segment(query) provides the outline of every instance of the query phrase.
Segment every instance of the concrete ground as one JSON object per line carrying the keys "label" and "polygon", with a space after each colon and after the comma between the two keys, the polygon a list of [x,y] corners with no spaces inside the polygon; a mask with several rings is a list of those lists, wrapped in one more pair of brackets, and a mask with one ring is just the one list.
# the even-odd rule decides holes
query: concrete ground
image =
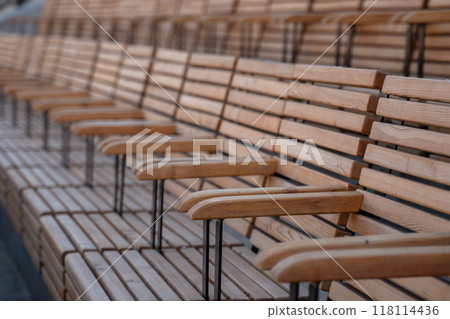
{"label": "concrete ground", "polygon": [[26,285],[24,280],[18,272],[17,267],[7,249],[5,244],[0,238],[0,300],[3,301],[17,301],[15,300],[26,301],[33,300],[32,296]]}

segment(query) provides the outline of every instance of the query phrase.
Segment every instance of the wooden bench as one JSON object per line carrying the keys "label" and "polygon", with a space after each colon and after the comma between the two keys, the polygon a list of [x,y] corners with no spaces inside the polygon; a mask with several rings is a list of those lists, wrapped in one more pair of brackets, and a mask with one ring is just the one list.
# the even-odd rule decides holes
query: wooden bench
{"label": "wooden bench", "polygon": [[[442,10],[450,7],[440,2],[419,0],[407,1],[378,1],[363,18],[357,19],[374,3],[366,0],[343,1],[339,0],[327,1],[315,0],[293,1],[280,0],[270,1],[264,0],[253,2],[229,0],[218,1],[197,0],[149,1],[136,0],[135,2],[120,1],[107,8],[95,1],[83,4],[86,10],[103,25],[107,32],[122,43],[140,43],[186,50],[191,49],[199,51],[304,63],[312,63],[323,53],[319,63],[329,65],[341,65],[362,68],[377,68],[387,72],[408,75],[409,60],[419,60],[420,50],[414,50],[409,39],[418,38],[421,27],[411,27],[407,21],[387,18],[372,19],[376,17],[410,13],[422,9],[441,9],[440,16],[446,16]],[[55,33],[59,35],[74,35],[109,40],[109,36],[97,27],[74,3],[62,1],[56,10],[53,22]],[[430,45],[430,75],[444,77],[448,74],[441,64],[436,50],[443,50],[442,46]],[[431,29],[430,37],[441,39],[446,29],[445,23]],[[328,48],[354,21],[358,21],[336,44]],[[419,61],[412,64],[413,69],[418,68],[419,76],[422,72]],[[141,15],[144,11],[152,12],[145,16]]]}
{"label": "wooden bench", "polygon": [[[308,66],[298,65],[293,73],[292,65],[240,59],[231,86],[231,90],[224,112],[224,118],[218,132],[226,139],[247,136],[253,143],[260,137],[274,137],[281,136],[306,140],[313,137],[319,147],[331,148],[325,161],[337,165],[324,165],[330,174],[303,166],[299,167],[292,163],[287,166],[278,165],[277,175],[266,180],[263,176],[232,178],[224,176],[247,175],[253,174],[231,166],[226,163],[219,165],[214,171],[208,170],[206,162],[204,171],[200,168],[193,172],[191,163],[187,160],[183,167],[177,163],[169,164],[152,175],[138,172],[139,179],[191,178],[196,177],[208,178],[203,184],[202,189],[210,189],[219,186],[223,188],[265,185],[269,187],[281,187],[298,183],[309,185],[322,185],[328,188],[332,185],[340,185],[344,189],[353,187],[344,176],[357,179],[361,170],[366,164],[337,155],[333,150],[357,157],[362,157],[368,141],[353,131],[363,135],[369,133],[372,120],[370,116],[353,113],[355,122],[351,123],[324,122],[313,114],[316,108],[322,109],[324,103],[330,105],[326,112],[332,112],[335,107],[344,107],[335,114],[342,112],[351,118],[352,108],[368,114],[374,112],[378,97],[367,92],[367,88],[375,89],[381,86],[384,76],[376,72],[361,70],[348,70],[318,67],[312,68],[301,81],[313,81],[316,85],[303,83],[295,85],[290,90],[288,78],[297,78]],[[274,220],[271,214],[263,210],[257,219],[253,220],[256,215],[248,216],[244,219],[228,220],[227,225],[249,238],[255,247],[262,248],[274,242],[274,238],[281,240],[286,239],[282,234],[290,234],[302,237],[306,235],[296,231],[296,227],[287,218],[280,222]],[[323,219],[312,220],[302,216],[295,219],[303,224],[306,231],[320,237],[336,236],[346,234],[337,226],[331,226],[329,222],[339,225],[345,224],[345,219],[327,216]],[[260,113],[253,111],[260,109],[263,100],[270,101],[279,94],[283,96],[273,109],[263,116],[260,123],[251,128],[252,119],[258,119]],[[344,83],[348,86],[364,87],[363,93],[338,89]],[[247,155],[244,147],[239,146],[236,153],[225,153],[230,157]],[[315,123],[340,127],[341,133],[331,128],[314,128]],[[270,152],[281,152],[281,147],[277,150],[267,142],[262,148]],[[282,120],[281,115],[293,118],[301,118],[307,123],[303,124],[286,119]],[[190,202],[178,205],[184,210],[195,203]],[[220,299],[220,288],[216,288],[214,298]],[[218,221],[216,234],[221,232],[222,221]],[[214,281],[220,283],[220,266]],[[351,145],[350,139],[357,143],[345,150],[343,145]],[[273,81],[276,74],[286,82]],[[312,104],[297,103],[294,99],[305,100]],[[308,111],[297,113],[308,105],[312,108]],[[314,160],[310,160],[311,165],[321,167]],[[207,234],[209,222],[205,222],[204,230]],[[234,276],[234,272],[225,271],[226,276]],[[348,206],[344,207],[337,205],[337,209],[352,209]],[[203,290],[203,297],[208,296],[208,290]],[[336,101],[329,97],[341,95]],[[242,267],[250,267],[247,262],[243,262]],[[216,245],[216,249],[220,249],[220,240]],[[336,174],[341,175],[343,179],[335,178]],[[301,192],[308,191],[308,188],[297,190]],[[317,83],[322,81],[327,83],[322,86]],[[220,256],[220,250],[215,251],[216,256]],[[210,219],[205,216],[194,219]],[[209,259],[208,254],[203,254],[204,258]],[[286,101],[290,95],[293,101]],[[332,135],[335,140],[329,144]],[[341,138],[342,144],[335,143]],[[180,196],[185,188],[180,188]],[[349,164],[351,169],[343,168]],[[208,273],[208,267],[202,269]],[[240,289],[246,289],[244,283]],[[323,74],[328,74],[325,81]],[[220,264],[220,257],[215,261]],[[268,169],[265,174],[271,175]],[[266,213],[268,217],[260,217]],[[170,193],[172,188],[166,188]],[[209,246],[207,239],[204,243]],[[272,123],[272,130],[268,124]],[[204,283],[208,282],[205,276]],[[266,93],[268,98],[263,98]]]}
{"label": "wooden bench", "polygon": [[[27,188],[22,191],[25,203],[21,220],[25,223],[23,233],[27,238],[27,246],[34,251],[41,251],[40,255],[34,257],[36,263],[43,266],[43,272],[54,291],[59,291],[58,296],[62,297],[66,290],[76,289],[77,294],[82,294],[74,266],[93,267],[92,260],[75,258],[77,263],[70,262],[58,265],[47,261],[64,258],[70,260],[69,256],[86,256],[100,240],[96,237],[99,232],[92,224],[96,225],[109,240],[114,242],[114,249],[119,251],[134,241],[134,235],[144,231],[142,220],[147,220],[147,225],[151,225],[151,215],[147,212],[139,213],[139,208],[134,203],[141,201],[143,209],[148,211],[148,201],[144,194],[150,194],[152,190],[143,188],[127,188],[130,207],[123,220],[117,218],[115,214],[100,215],[98,213],[111,211],[103,200],[98,203],[98,198],[104,198],[108,191],[97,187],[92,191],[82,187],[73,188],[69,184],[62,189],[58,186],[51,188]],[[209,99],[213,97],[201,97],[202,91],[194,89],[200,85],[207,86],[209,80],[205,81],[203,63],[207,63],[206,55],[192,55],[183,89],[180,99],[198,120],[209,125],[211,129],[219,129],[220,135],[229,138],[237,138],[247,134],[253,140],[260,136],[277,136],[282,116],[288,117],[295,116],[284,110],[289,96],[296,100],[299,88],[294,89],[275,104],[256,126],[258,128],[251,128],[251,119],[259,115],[264,105],[271,101],[289,87],[290,82],[305,70],[305,66],[295,66],[241,59],[230,79],[230,90],[221,111],[216,110],[212,114],[200,108],[200,98]],[[155,294],[160,298],[168,298],[197,299],[202,289],[199,281],[191,278],[201,278],[201,241],[198,235],[201,231],[201,225],[197,224],[196,232],[187,231],[188,219],[176,212],[165,216],[164,241],[163,250],[169,259],[154,256],[156,252],[145,248],[150,242],[134,247],[138,256],[127,262],[130,275],[138,270],[132,266],[138,261],[157,272],[154,276],[166,277],[173,273],[175,279],[168,284],[175,293],[172,297]],[[227,258],[224,264],[225,276],[223,280],[224,296],[228,299],[270,299],[287,297],[287,287],[276,284],[263,274],[254,274],[250,263],[253,253],[246,249],[236,248],[231,249],[223,247]],[[314,67],[300,87],[300,92],[306,89],[304,99],[313,104],[332,103],[321,99],[320,96],[339,96],[341,91],[353,98],[360,96],[355,107],[364,109],[362,102],[370,113],[376,96],[371,97],[370,92],[359,95],[354,92],[339,89],[343,80],[347,86],[377,87],[382,77],[377,72],[357,71],[359,83],[349,81],[355,74],[341,75],[342,70]],[[254,225],[245,219],[229,224],[242,233],[250,237],[255,246],[264,247],[280,234],[265,235],[265,225],[272,220],[261,219]],[[255,184],[250,177],[236,178],[223,177],[209,179],[193,189],[222,187],[249,186],[248,182]],[[328,185],[336,183],[339,179],[332,177],[335,173],[325,174],[314,168],[304,169],[295,179],[303,184],[315,184],[314,180],[319,177],[323,180],[317,184]],[[143,104],[151,115],[168,119],[161,110],[167,112],[167,106],[156,109],[149,108],[157,101],[163,106],[161,95],[149,86]],[[191,133],[197,130],[195,123],[180,109],[172,108],[168,115],[174,116],[183,130]],[[59,253],[53,248],[48,248],[52,242],[60,242],[52,235],[59,233],[45,230],[56,225],[75,249],[68,246]],[[167,181],[166,188],[172,195],[164,197],[169,201],[183,192],[190,180]],[[279,170],[280,176],[274,176],[264,184],[268,186],[286,186],[285,177],[295,176],[292,170],[285,171]],[[195,266],[181,272],[172,266],[175,260]],[[168,64],[161,63],[153,72],[160,73],[159,80],[169,69]],[[106,283],[101,284],[108,290],[108,297],[117,298],[109,287],[124,285],[122,281],[114,284]],[[324,75],[335,74],[329,77],[328,84],[316,85]],[[327,223],[317,219],[317,232],[322,232]],[[279,226],[287,227],[290,233],[294,234],[295,227],[282,222]],[[268,293],[261,290],[260,282],[266,282],[265,287],[271,287]],[[238,154],[229,153],[230,157],[243,154],[243,146],[238,146]],[[223,110],[223,121],[212,121]],[[310,93],[316,90],[328,94],[315,96]],[[180,245],[189,247],[181,252],[175,248]],[[177,281],[187,283],[181,287],[175,286]],[[265,127],[278,117],[277,124]],[[63,291],[61,282],[69,282]],[[260,183],[264,183],[264,178],[255,177]],[[169,79],[166,74],[167,83],[178,83]],[[227,242],[237,244],[236,240],[227,239]],[[352,130],[368,130],[351,126]],[[357,174],[357,170],[341,174]],[[313,117],[306,120],[313,122],[318,120]],[[102,258],[106,258],[105,252],[100,252]],[[232,61],[232,56],[222,61]],[[343,186],[348,185],[346,181],[340,182]],[[221,83],[225,79],[216,77]],[[314,87],[308,81],[317,83]],[[330,110],[342,104],[335,104]],[[147,257],[142,258],[138,251]],[[130,227],[136,231],[130,233]],[[162,260],[157,264],[153,260]],[[119,234],[113,229],[120,229]],[[343,129],[349,128],[345,123]],[[270,144],[264,147],[271,149]],[[242,267],[246,270],[241,274]],[[208,61],[221,60],[217,58]],[[85,218],[81,222],[78,218]],[[84,227],[81,223],[88,223]],[[340,228],[330,227],[335,230]]]}
{"label": "wooden bench", "polygon": [[[194,200],[177,205],[182,210],[188,209],[196,202],[219,194],[226,197],[223,203],[208,200],[189,214],[195,219],[223,219],[224,211],[237,218],[228,220],[225,227],[247,237],[254,248],[241,247],[236,239],[226,238],[226,248],[216,244],[209,257],[201,242],[201,224],[189,222],[188,217],[175,211],[166,215],[162,245],[163,256],[153,249],[151,236],[139,237],[155,220],[148,212],[150,207],[148,199],[154,189],[144,186],[128,188],[128,210],[123,219],[113,212],[108,198],[114,191],[110,188],[87,188],[51,181],[52,170],[34,170],[26,153],[5,152],[7,177],[1,183],[9,183],[18,172],[8,164],[17,165],[16,158],[21,158],[28,172],[15,179],[21,190],[19,195],[3,198],[16,203],[10,214],[45,281],[57,299],[75,299],[113,262],[131,245],[132,249],[121,260],[84,298],[124,300],[180,299],[197,300],[214,297],[205,291],[211,291],[212,284],[219,286],[222,261],[224,277],[221,282],[225,299],[287,299],[288,287],[274,281],[264,273],[255,271],[251,263],[255,251],[270,246],[275,242],[304,238],[327,238],[349,234],[348,230],[365,235],[369,226],[387,233],[397,221],[396,217],[380,215],[385,223],[366,215],[354,214],[370,195],[393,201],[391,189],[386,199],[369,191],[341,192],[355,189],[362,170],[361,186],[381,192],[385,191],[372,185],[373,174],[391,175],[392,180],[409,177],[380,172],[361,161],[364,154],[368,162],[401,172],[400,168],[374,162],[367,154],[373,149],[418,156],[422,152],[405,153],[403,144],[397,151],[384,147],[385,140],[374,135],[377,127],[391,124],[377,122],[373,115],[378,104],[380,117],[406,121],[407,129],[426,131],[425,136],[446,136],[446,118],[439,114],[439,122],[429,122],[413,112],[398,115],[380,113],[384,103],[400,103],[398,99],[390,98],[378,101],[378,92],[385,76],[375,71],[306,66],[242,59],[229,70],[233,57],[215,57],[171,51],[162,49],[160,53],[162,58],[176,61],[151,66],[150,72],[169,86],[193,115],[194,119],[167,99],[153,83],[144,84],[145,96],[129,89],[119,92],[117,101],[140,98],[144,107],[142,112],[153,119],[175,121],[179,133],[192,134],[206,128],[223,138],[227,147],[233,138],[247,137],[253,143],[262,137],[288,138],[301,140],[288,153],[288,165],[278,165],[275,174],[266,169],[263,176],[245,176],[246,172],[199,173],[203,180],[195,184],[191,190],[225,188]],[[389,77],[383,90],[386,95],[448,103],[445,82],[421,82],[418,86],[414,80]],[[298,210],[297,198],[309,203],[295,212],[294,220],[280,215],[272,200],[266,196],[263,208],[259,206],[257,215],[245,216],[233,210],[233,195],[244,195],[251,205],[254,192],[249,186],[268,186],[274,197]],[[165,182],[168,205],[196,180],[192,172],[184,173],[192,166],[187,160],[181,168],[174,162],[154,176],[139,174],[142,179],[166,179],[174,176],[182,179]],[[311,137],[325,159],[325,166],[318,164],[316,158],[306,158],[303,167],[294,164],[299,149]],[[122,85],[125,89],[136,73],[125,58],[121,65],[115,91]],[[264,154],[282,162],[284,143],[275,146],[265,142],[262,147]],[[445,166],[446,142],[443,138],[437,155],[432,155],[431,160]],[[345,287],[336,296],[362,296],[346,284],[333,283],[332,287]],[[224,149],[224,154],[229,157],[246,156],[249,151],[240,144],[235,151]],[[417,294],[428,281],[416,285],[402,280],[401,285]],[[421,206],[439,205],[440,201],[420,203],[406,195],[398,205],[410,200]],[[444,182],[433,180],[425,186],[445,192]],[[281,95],[280,99],[259,119],[265,104]],[[425,83],[431,83],[432,98],[415,87],[423,87]],[[432,126],[431,130],[409,127],[419,117],[421,125]],[[446,211],[425,211],[441,221]],[[302,215],[308,212],[308,205],[315,207],[320,216]],[[430,153],[437,152],[426,143],[424,150],[421,145],[412,147]],[[219,244],[223,225],[220,220],[216,225]],[[209,91],[198,88],[222,88],[212,97]],[[319,195],[324,204],[320,208],[314,205]],[[66,172],[67,181],[74,178],[74,172]],[[300,83],[289,87],[293,80],[301,76]],[[310,188],[292,188],[300,184],[314,186]],[[363,289],[370,290],[372,283],[367,281]],[[416,102],[404,102],[406,110]],[[412,178],[408,185],[423,181]],[[320,116],[324,111],[330,117],[325,119]],[[340,277],[316,281],[347,279]],[[394,291],[393,296],[408,296]],[[366,137],[372,129],[372,141]],[[203,105],[217,105],[213,110]],[[232,187],[246,187],[235,192]],[[210,73],[223,75],[209,78]],[[215,298],[221,298],[217,287]],[[438,250],[433,258],[443,255]],[[327,190],[325,194],[310,194]],[[373,140],[382,142],[371,146]],[[409,223],[398,228],[411,227]],[[107,84],[98,87],[109,89]],[[220,208],[217,216],[214,207]],[[215,280],[210,277],[215,270]],[[202,277],[208,279],[201,285]],[[439,109],[435,104],[427,104]],[[225,165],[215,166],[225,169]]]}
{"label": "wooden bench", "polygon": [[[256,264],[264,270],[272,269],[275,278],[283,282],[346,280],[332,283],[329,297],[334,300],[415,300],[419,299],[448,300],[450,288],[444,280],[425,276],[434,275],[439,276],[448,275],[449,258],[448,187],[449,181],[447,177],[449,152],[448,137],[449,99],[447,82],[388,76],[382,90],[389,98],[380,98],[376,114],[383,120],[373,124],[370,137],[377,142],[368,146],[364,158],[371,166],[363,168],[359,182],[364,188],[354,193],[362,195],[361,212],[349,216],[346,229],[363,237],[328,240],[318,240],[314,243],[294,242],[280,244],[269,248],[257,257]],[[192,208],[188,213],[193,217],[209,212],[213,213],[223,200],[232,208],[233,199],[223,197],[210,202],[206,201]],[[258,205],[264,203],[261,198],[248,196],[246,200],[254,205],[248,212],[259,212]],[[306,203],[306,199],[299,199],[293,208],[285,207],[287,212]],[[291,299],[298,299],[298,286],[293,285]],[[316,199],[324,198],[318,194]],[[282,199],[279,206],[283,207]]]}

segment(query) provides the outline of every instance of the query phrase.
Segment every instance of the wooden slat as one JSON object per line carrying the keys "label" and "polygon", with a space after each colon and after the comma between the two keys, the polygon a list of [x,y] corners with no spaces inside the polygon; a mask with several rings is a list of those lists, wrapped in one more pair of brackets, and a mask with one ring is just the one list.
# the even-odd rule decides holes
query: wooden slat
{"label": "wooden slat", "polygon": [[368,147],[364,159],[368,162],[400,172],[450,186],[450,163],[449,163],[407,153],[375,145],[368,145]]}
{"label": "wooden slat", "polygon": [[429,79],[420,79],[391,76],[387,76],[383,88],[383,93],[400,96],[442,102],[450,102],[450,82],[446,81],[433,80]]}
{"label": "wooden slat", "polygon": [[413,128],[405,126],[377,122],[373,124],[372,131],[370,135],[372,139],[388,143],[416,149],[429,152],[447,156],[450,156],[450,140],[447,134]]}
{"label": "wooden slat", "polygon": [[439,127],[450,128],[450,114],[449,107],[445,105],[427,104],[418,102],[404,101],[400,100],[384,98],[380,100],[377,110],[377,115],[405,121],[409,121],[426,125],[439,126]]}
{"label": "wooden slat", "polygon": [[391,174],[388,174],[365,168],[362,172],[360,182],[361,185],[405,200],[449,214],[450,214],[450,192],[437,187],[426,185],[422,183],[395,176]]}

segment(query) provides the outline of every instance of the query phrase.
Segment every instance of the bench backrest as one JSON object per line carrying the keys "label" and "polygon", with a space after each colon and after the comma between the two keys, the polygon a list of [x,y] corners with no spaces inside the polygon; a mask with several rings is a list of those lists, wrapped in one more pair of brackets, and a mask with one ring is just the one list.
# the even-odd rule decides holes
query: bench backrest
{"label": "bench backrest", "polygon": [[273,14],[279,13],[300,12],[306,12],[310,11],[313,1],[309,0],[272,0],[269,11]]}
{"label": "bench backrest", "polygon": [[[277,133],[284,104],[287,99],[287,95],[282,93],[289,88],[295,65],[267,61],[239,58],[223,114],[219,132],[220,136],[225,139],[223,152],[226,156],[235,157],[244,157],[249,155],[249,151],[242,142],[241,138],[247,138],[252,145],[257,144],[259,140],[266,139],[261,148],[261,154],[269,158],[273,147],[270,143],[270,139],[274,138]],[[202,186],[203,189],[257,187],[264,184],[265,176],[244,176],[240,177],[220,177],[207,179]],[[225,223],[243,236],[249,236],[253,221],[245,219],[226,219]],[[269,107],[279,96],[282,96],[280,100],[276,101],[266,114],[261,115],[265,108]],[[257,151],[257,147],[249,146],[248,147]],[[261,119],[256,121],[260,115]]]}
{"label": "bench backrest", "polygon": [[[379,0],[371,7],[375,10],[379,10],[381,11],[388,10],[390,11],[399,10],[403,11],[408,10],[413,10],[426,8],[425,7],[427,0],[394,0],[396,1],[390,0]],[[362,0],[362,10],[368,9],[375,1],[369,0]]]}
{"label": "bench backrest", "polygon": [[124,53],[122,49],[114,43],[105,41],[101,41],[99,47],[99,52],[96,60],[92,78],[90,85],[90,91],[95,95],[112,97],[117,83],[120,67],[124,57]]}
{"label": "bench backrest", "polygon": [[200,16],[205,14],[206,12],[207,7],[208,3],[208,0],[181,0],[179,14],[182,16]]}
{"label": "bench backrest", "polygon": [[[450,78],[450,23],[431,23],[426,25],[426,31],[423,72],[425,77]],[[418,60],[419,50],[417,50],[413,56],[412,74],[416,74],[415,72],[416,64]]]}
{"label": "bench backrest", "polygon": [[33,37],[31,48],[31,52],[34,54],[29,54],[29,56],[26,68],[26,74],[33,77],[38,77],[43,64],[42,62],[45,56],[46,46],[48,38],[44,36],[38,36]]}
{"label": "bench backrest", "polygon": [[427,8],[433,9],[446,8],[450,8],[450,4],[445,0],[428,0],[428,4]]}
{"label": "bench backrest", "polygon": [[237,5],[236,13],[239,14],[256,14],[267,13],[269,9],[269,7],[271,0],[258,0],[246,1],[240,0]]}
{"label": "bench backrest", "polygon": [[64,43],[62,48],[57,70],[54,78],[54,82],[68,86],[71,86],[76,89],[86,90],[88,88],[95,65],[94,65],[97,53],[98,46],[97,42],[90,40],[71,38],[68,37],[64,39]]}
{"label": "bench backrest", "polygon": [[[364,195],[361,214],[351,214],[346,228],[359,235],[391,234],[402,232],[450,232],[450,83],[443,81],[387,76],[382,92],[390,97],[380,99],[376,115],[382,117],[382,121],[374,123],[370,136],[377,143],[368,146],[365,156],[365,161],[371,164],[371,168],[364,168],[361,175],[360,184],[365,190],[360,190]],[[392,279],[388,281],[370,280],[357,281],[374,299],[394,300],[424,299],[447,300],[450,296],[450,284],[437,278],[425,278],[412,278]],[[331,296],[337,300],[343,297],[340,291],[349,290],[362,299],[368,297],[361,294],[357,285],[351,281],[347,283],[336,283],[332,285]]]}
{"label": "bench backrest", "polygon": [[45,80],[54,80],[55,78],[56,72],[60,59],[62,55],[62,51],[64,43],[64,38],[57,36],[52,36],[47,39],[45,46],[45,52],[41,61],[40,62],[42,65],[39,73],[39,77]]}
{"label": "bench backrest", "polygon": [[388,24],[382,23],[376,23],[374,24],[366,24],[356,26],[354,40],[350,48],[351,52],[351,56],[349,61],[351,67],[371,67],[393,73],[398,74],[403,74],[406,56],[407,38],[407,24],[392,23]]}
{"label": "bench backrest", "polygon": [[144,112],[149,120],[156,121],[160,120],[165,121],[174,119],[177,107],[176,103],[178,102],[188,63],[189,55],[187,52],[168,49],[160,48],[156,50],[150,73],[151,77],[148,81],[142,101],[142,107]]}
{"label": "bench backrest", "polygon": [[28,36],[6,33],[1,33],[0,40],[2,48],[0,55],[0,65],[4,68],[10,69],[14,71],[23,72],[25,71],[27,63],[29,56],[30,47],[32,43],[32,38]]}
{"label": "bench backrest", "polygon": [[139,45],[128,45],[126,49],[130,56],[126,53],[121,64],[118,76],[117,85],[114,94],[114,98],[117,106],[136,107],[140,105],[142,97],[148,79],[147,72],[149,71],[153,58],[154,51],[152,47]]}
{"label": "bench backrest", "polygon": [[208,15],[226,15],[233,14],[235,11],[239,0],[209,0],[207,4],[206,13]]}
{"label": "bench backrest", "polygon": [[[178,102],[181,107],[176,107],[175,118],[177,122],[177,130],[179,134],[183,135],[204,137],[216,135],[222,120],[226,101],[228,96],[231,82],[232,81],[237,58],[233,56],[228,56],[197,53],[192,53],[189,58],[188,68],[187,68]],[[185,179],[168,182],[165,189],[173,196],[168,201],[172,201],[181,196],[184,191],[190,187],[189,193],[200,189],[203,183],[194,179]],[[183,154],[177,154],[178,157],[187,156]]]}
{"label": "bench backrest", "polygon": [[[367,136],[370,131],[384,75],[376,71],[346,69],[316,66],[308,70],[308,65],[297,65],[240,58],[237,63],[221,118],[218,134],[225,139],[223,152],[228,156],[245,156],[250,153],[239,140],[244,137],[249,139],[250,143],[255,144],[261,139],[267,139],[260,148],[263,154],[281,159],[286,154],[281,154],[281,146],[273,146],[270,140],[275,138],[298,139],[298,143],[288,149],[288,163],[284,166],[280,165],[275,176],[267,178],[263,176],[253,176],[210,178],[203,182],[202,189],[270,186],[303,185],[343,185],[350,189],[355,189],[362,168],[368,166],[361,161],[366,147],[370,142]],[[255,220],[227,220],[226,223],[245,236],[249,237],[253,245],[259,248],[263,248],[277,241],[293,239],[307,236],[287,219],[271,218],[259,218]],[[319,218],[302,217],[297,220],[303,224],[307,223],[306,230],[314,237],[331,237],[347,234],[340,226],[345,225],[345,216],[326,216]],[[306,159],[306,164],[299,166],[294,164],[304,142],[309,139],[313,139],[326,165],[317,163],[317,158]],[[302,79],[291,87],[292,81],[307,71]],[[239,141],[236,148],[229,147],[233,138]],[[328,115],[325,119],[322,115],[325,111]],[[267,112],[262,114],[267,107]]]}
{"label": "bench backrest", "polygon": [[[267,178],[264,185],[268,187],[295,185],[341,185],[349,189],[355,189],[362,169],[368,165],[362,161],[366,146],[372,142],[367,138],[372,124],[376,119],[374,115],[384,75],[376,71],[318,66],[296,65],[293,75],[294,79],[300,78],[287,93],[289,99],[283,107],[277,137],[286,139],[274,148],[276,158],[284,158],[282,145],[288,145],[295,140],[292,146],[287,146],[287,163],[278,166],[276,175]],[[250,239],[253,245],[259,248],[263,248],[276,242],[314,237],[318,238],[341,236],[348,234],[343,227],[347,219],[345,215],[321,215],[320,217],[312,216],[302,216],[275,218],[257,218],[254,222],[254,227],[250,234]],[[307,146],[315,145],[317,152]],[[309,154],[305,157],[299,154]]]}

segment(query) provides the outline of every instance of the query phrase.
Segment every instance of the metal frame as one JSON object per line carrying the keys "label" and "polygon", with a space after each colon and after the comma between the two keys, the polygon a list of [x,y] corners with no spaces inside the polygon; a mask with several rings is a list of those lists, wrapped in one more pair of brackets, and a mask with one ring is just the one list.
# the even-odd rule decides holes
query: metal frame
{"label": "metal frame", "polygon": [[290,283],[289,294],[289,301],[298,301],[300,287],[300,283],[296,282],[297,283]]}
{"label": "metal frame", "polygon": [[408,23],[407,41],[407,45],[405,55],[404,76],[411,76],[411,67],[412,59],[414,48],[414,43],[417,43],[418,55],[418,65],[417,78],[423,78],[424,76],[425,53],[426,49],[425,45],[426,35],[426,24],[422,23],[417,25],[416,35],[414,35],[414,25]]}
{"label": "metal frame", "polygon": [[94,140],[94,136],[90,136],[86,137],[86,161],[85,166],[86,164],[85,173],[85,185],[90,188],[94,187],[93,186],[94,171],[95,145]]}
{"label": "metal frame", "polygon": [[157,249],[160,254],[162,254],[162,247],[163,221],[163,217],[164,211],[163,213],[164,205],[164,185],[165,181],[160,179],[158,187],[159,197],[159,210],[157,222],[158,227],[157,232],[158,230],[158,236]]}
{"label": "metal frame", "polygon": [[2,89],[0,89],[0,117],[2,117],[2,119],[5,115],[5,96]]}
{"label": "metal frame", "polygon": [[[351,65],[353,57],[353,49],[356,32],[356,26],[355,24],[351,26],[349,36],[347,51],[345,58],[344,65],[346,67],[351,67]],[[339,40],[338,54],[340,55],[341,43],[342,39]],[[339,66],[340,61],[336,60],[336,66]],[[339,28],[337,29],[341,28],[341,24],[339,24]],[[341,29],[337,32],[341,32],[342,29]]]}
{"label": "metal frame", "polygon": [[71,138],[70,125],[68,124],[63,124],[62,127],[62,140],[61,150],[62,160],[62,164],[65,168],[69,168],[70,166],[70,147],[71,149],[70,142]]}
{"label": "metal frame", "polygon": [[12,108],[11,117],[12,126],[15,127],[17,127],[18,121],[18,102],[15,96],[13,95],[10,96],[11,108]]}
{"label": "metal frame", "polygon": [[114,211],[117,212],[121,217],[123,214],[124,191],[125,183],[125,172],[126,156],[124,155],[121,156],[117,155],[115,157],[115,181],[114,204]]}
{"label": "metal frame", "polygon": [[[216,231],[215,232],[215,253],[214,276],[214,301],[221,301],[222,268],[223,256],[222,252],[223,250],[223,229],[224,219],[215,220]],[[209,253],[210,245],[210,220],[203,220],[203,244],[202,267],[202,294],[205,300],[209,300],[209,263],[210,251]]]}
{"label": "metal frame", "polygon": [[407,44],[405,54],[405,63],[404,68],[403,75],[409,77],[410,75],[410,71],[412,59],[414,44],[414,35],[413,26],[412,24],[408,24],[407,29]]}
{"label": "metal frame", "polygon": [[423,78],[424,76],[424,71],[425,53],[425,49],[426,29],[426,24],[419,24],[417,28],[419,29],[417,30],[418,36],[418,51],[419,49],[418,56],[418,68],[417,77],[419,78]]}
{"label": "metal frame", "polygon": [[32,114],[31,103],[30,101],[26,101],[25,104],[25,133],[27,137],[31,137],[32,123]]}
{"label": "metal frame", "polygon": [[43,122],[43,149],[46,151],[50,150],[49,149],[48,145],[49,133],[49,126],[48,111],[45,111],[43,114],[42,118]]}
{"label": "metal frame", "polygon": [[221,294],[222,272],[222,262],[223,258],[222,254],[223,234],[223,219],[219,219],[221,220],[216,220],[215,249],[215,255],[214,288],[214,301],[221,301]]}
{"label": "metal frame", "polygon": [[203,270],[202,275],[202,294],[206,301],[210,300],[209,299],[209,259],[210,253],[209,255],[210,241],[210,221],[208,220],[204,220],[203,223],[203,244],[202,267]]}

